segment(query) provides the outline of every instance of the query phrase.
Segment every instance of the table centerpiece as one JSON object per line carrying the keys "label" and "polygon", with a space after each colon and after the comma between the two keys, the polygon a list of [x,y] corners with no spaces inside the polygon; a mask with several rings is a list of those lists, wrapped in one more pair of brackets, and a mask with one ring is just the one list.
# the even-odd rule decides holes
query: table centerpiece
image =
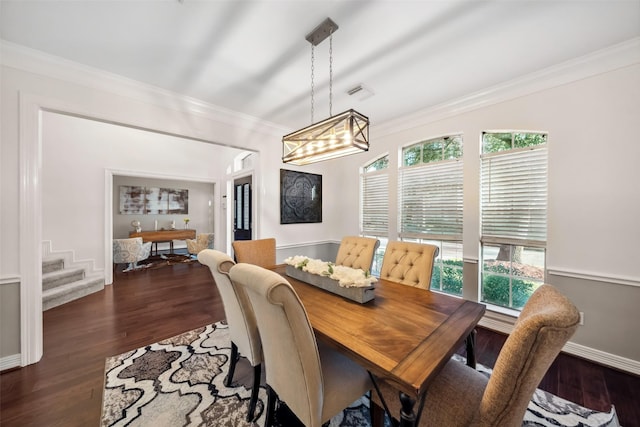
{"label": "table centerpiece", "polygon": [[377,282],[377,278],[362,270],[339,265],[333,263],[311,258],[304,256],[294,256],[285,259],[286,269],[286,274],[304,282],[360,303],[365,303],[375,298],[373,283]]}

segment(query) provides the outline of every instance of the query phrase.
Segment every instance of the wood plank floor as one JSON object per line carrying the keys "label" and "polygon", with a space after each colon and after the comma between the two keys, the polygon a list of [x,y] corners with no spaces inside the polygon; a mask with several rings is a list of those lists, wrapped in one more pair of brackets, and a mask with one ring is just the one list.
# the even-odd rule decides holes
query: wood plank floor
{"label": "wood plank floor", "polygon": [[[98,293],[44,312],[44,356],[39,363],[24,368],[3,372],[0,376],[0,426],[97,426],[100,419],[105,358],[223,319],[224,313],[220,298],[207,268],[197,263],[176,265],[154,270],[139,271],[125,274],[118,272],[113,285]],[[640,390],[640,378],[626,374],[566,355],[560,355],[541,384],[541,388],[585,406],[599,410],[607,410],[612,402],[616,405],[621,424],[626,427],[640,426],[640,410],[637,404],[637,397]],[[477,341],[478,362],[492,367],[505,336],[480,328]]]}

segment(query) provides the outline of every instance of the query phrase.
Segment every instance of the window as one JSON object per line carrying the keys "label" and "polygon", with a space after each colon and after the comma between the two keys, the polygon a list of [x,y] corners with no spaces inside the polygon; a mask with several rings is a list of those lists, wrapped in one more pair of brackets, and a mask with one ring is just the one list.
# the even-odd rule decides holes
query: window
{"label": "window", "polygon": [[485,132],[482,137],[481,186],[481,239],[482,251],[481,276],[482,286],[481,299],[485,302],[515,309],[522,308],[527,299],[544,280],[547,219],[547,135],[542,133],[494,132]]}
{"label": "window", "polygon": [[380,269],[388,234],[389,192],[389,178],[388,169],[389,161],[388,154],[369,163],[362,168],[361,177],[361,235],[371,237],[376,237],[380,239],[381,243],[374,257],[371,274],[379,276]]}
{"label": "window", "polygon": [[400,214],[399,235],[404,240],[410,240],[434,244],[440,248],[439,255],[434,266],[432,289],[462,296],[462,255],[463,191],[463,143],[461,134],[424,141],[402,149],[402,166],[399,173],[399,194]]}

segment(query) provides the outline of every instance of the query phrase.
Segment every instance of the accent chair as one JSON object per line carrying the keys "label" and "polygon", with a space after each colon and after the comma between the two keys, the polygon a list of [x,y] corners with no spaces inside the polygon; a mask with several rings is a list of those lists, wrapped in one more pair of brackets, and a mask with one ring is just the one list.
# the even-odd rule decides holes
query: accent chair
{"label": "accent chair", "polygon": [[380,276],[380,278],[411,286],[417,287],[429,290],[432,276],[434,261],[439,251],[438,247],[433,245],[399,241],[390,241],[387,245],[383,259]]}
{"label": "accent chair", "polygon": [[198,253],[199,262],[209,267],[222,299],[231,339],[231,348],[229,372],[225,380],[225,386],[231,386],[237,362],[240,354],[245,356],[253,368],[253,383],[249,407],[246,419],[250,422],[254,421],[254,417],[258,396],[261,377],[262,347],[255,316],[250,302],[243,288],[232,283],[229,277],[229,271],[236,263],[226,254],[217,250],[205,249]]}
{"label": "accent chair", "polygon": [[336,258],[335,264],[353,268],[361,269],[364,271],[371,271],[372,264],[375,253],[380,243],[378,239],[358,236],[347,236],[342,239]]}
{"label": "accent chair", "polygon": [[265,268],[269,268],[276,265],[276,242],[275,238],[265,238],[267,239],[247,240],[236,240],[232,242],[235,258],[238,263],[247,263],[257,265]]}
{"label": "accent chair", "polygon": [[143,240],[140,236],[135,238],[113,239],[113,256],[114,270],[117,264],[127,263],[129,265],[122,272],[126,272],[138,269],[138,262],[146,259],[150,256],[152,242],[143,243]]}
{"label": "accent chair", "polygon": [[[551,285],[543,284],[533,293],[523,308],[513,330],[500,351],[490,378],[455,360],[449,360],[427,390],[423,409],[418,426],[479,427],[499,426],[504,427],[520,427],[528,405],[536,388],[564,345],[577,329],[580,317],[578,310],[571,301]],[[399,414],[398,391],[381,381],[380,390],[391,414]],[[373,401],[379,408],[382,403],[377,393],[373,393]]]}
{"label": "accent chair", "polygon": [[196,239],[186,239],[187,249],[189,254],[194,255],[198,255],[201,250],[208,249],[214,249],[214,233],[201,233],[196,236]]}
{"label": "accent chair", "polygon": [[306,427],[319,427],[370,390],[372,383],[367,371],[347,357],[317,340],[301,301],[292,286],[279,274],[255,265],[238,263],[230,269],[231,282],[246,289],[256,316],[263,346],[268,401],[265,426],[272,427],[276,400],[283,401]]}

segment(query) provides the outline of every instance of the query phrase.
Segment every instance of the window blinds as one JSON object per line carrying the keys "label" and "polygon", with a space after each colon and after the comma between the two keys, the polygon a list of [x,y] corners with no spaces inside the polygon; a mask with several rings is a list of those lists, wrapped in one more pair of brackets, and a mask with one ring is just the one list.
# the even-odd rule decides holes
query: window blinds
{"label": "window blinds", "polygon": [[386,169],[381,171],[370,172],[362,175],[362,216],[361,214],[362,222],[362,235],[386,237],[388,235],[389,189],[389,177]]}
{"label": "window blinds", "polygon": [[546,243],[547,215],[547,148],[544,146],[533,149],[517,150],[483,155],[481,167],[481,201],[482,239],[483,243],[500,243],[539,247],[544,247]]}
{"label": "window blinds", "polygon": [[444,161],[418,166],[401,168],[399,179],[400,215],[400,236],[418,238],[438,240],[462,240],[463,218],[463,161]]}

